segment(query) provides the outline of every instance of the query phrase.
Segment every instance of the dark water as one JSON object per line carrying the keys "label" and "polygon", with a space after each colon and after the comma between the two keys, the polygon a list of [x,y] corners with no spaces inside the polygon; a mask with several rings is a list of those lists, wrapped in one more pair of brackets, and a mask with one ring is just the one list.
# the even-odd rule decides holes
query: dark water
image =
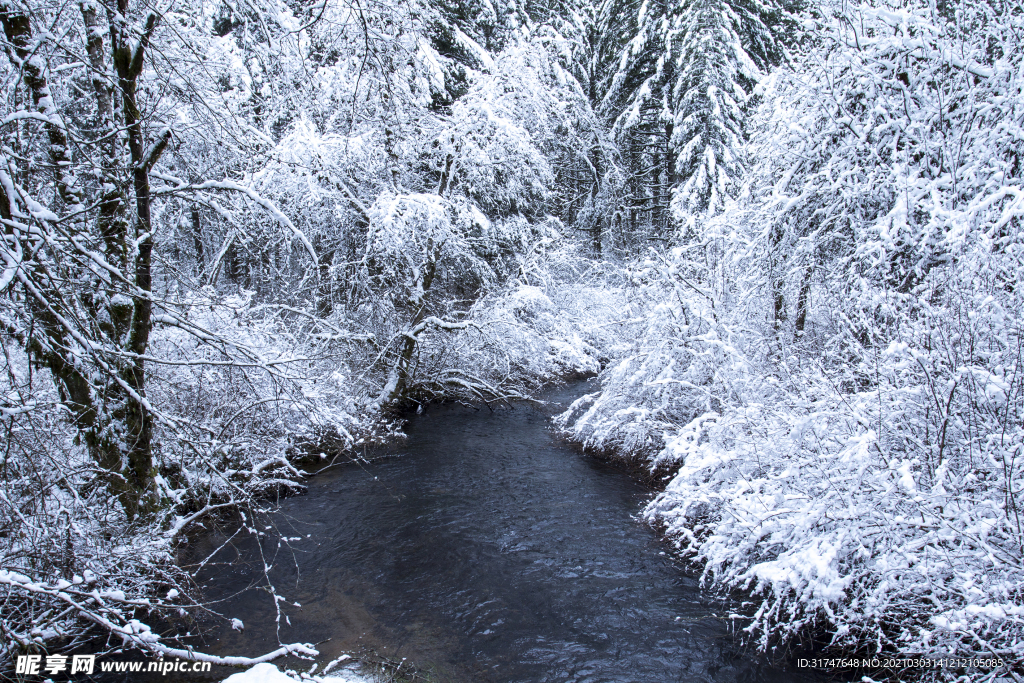
{"label": "dark water", "polygon": [[[275,524],[287,536],[303,538],[277,550],[276,541],[263,548],[278,592],[302,608],[287,607],[290,624],[280,621],[282,642],[319,641],[325,663],[343,651],[371,650],[412,663],[443,681],[546,682],[807,681],[799,672],[772,667],[734,642],[717,605],[703,601],[694,578],[687,578],[649,528],[633,518],[653,493],[620,470],[577,453],[553,437],[547,425],[556,408],[477,409],[457,406],[434,406],[408,420],[408,438],[391,449],[394,455],[365,466],[347,465],[314,477],[308,496],[285,500]],[[258,654],[276,648],[275,616],[267,593],[249,591],[218,606],[226,616],[242,618],[247,629],[241,634],[225,629],[205,649],[226,654]],[[253,577],[258,552],[255,544],[221,556],[231,565],[210,571],[205,578],[210,597],[237,591]],[[585,389],[578,385],[545,398],[566,403]]]}

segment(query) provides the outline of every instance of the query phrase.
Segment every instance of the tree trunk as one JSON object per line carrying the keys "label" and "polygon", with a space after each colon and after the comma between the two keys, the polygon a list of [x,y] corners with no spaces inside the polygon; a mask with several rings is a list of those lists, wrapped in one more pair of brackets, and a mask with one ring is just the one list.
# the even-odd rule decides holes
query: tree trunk
{"label": "tree trunk", "polygon": [[[152,258],[153,244],[149,172],[169,142],[171,133],[167,130],[147,153],[142,127],[142,115],[137,103],[138,78],[144,66],[145,52],[158,20],[156,13],[150,13],[146,22],[146,27],[133,53],[124,34],[114,49],[114,63],[117,70],[125,126],[127,130],[136,208],[135,242],[137,246],[134,268],[136,293],[132,298],[132,317],[127,349],[135,356],[127,361],[122,377],[128,386],[126,400],[126,417],[127,465],[125,475],[136,496],[135,510],[129,510],[129,516],[153,508],[154,471],[152,453],[153,419],[146,400],[144,357],[152,329]],[[127,14],[127,0],[117,0],[122,17]]]}
{"label": "tree trunk", "polygon": [[786,307],[784,295],[785,281],[785,268],[786,258],[780,249],[783,237],[781,229],[775,228],[769,235],[769,282],[772,299],[773,311],[773,325],[775,330],[779,331],[786,319]]}
{"label": "tree trunk", "polygon": [[597,201],[600,194],[601,184],[601,158],[600,151],[598,148],[592,155],[591,160],[594,176],[591,191],[592,210],[597,217],[592,234],[592,243],[595,256],[600,259],[602,253],[602,240],[603,224],[604,218],[600,211],[596,211]]}
{"label": "tree trunk", "polygon": [[453,163],[453,158],[450,154],[446,156],[445,165],[440,177],[438,187],[436,194],[443,197],[447,193],[451,178],[451,174]]}
{"label": "tree trunk", "polygon": [[322,241],[316,248],[317,253],[321,254],[321,259],[317,265],[318,275],[317,281],[316,302],[317,316],[324,318],[330,316],[333,311],[331,271],[331,265],[329,257],[331,256]]}
{"label": "tree trunk", "polygon": [[[124,271],[127,266],[129,225],[126,216],[126,201],[121,181],[117,173],[118,141],[113,111],[113,93],[108,81],[101,75],[107,72],[107,65],[103,51],[103,37],[96,11],[96,5],[83,3],[80,7],[86,29],[86,46],[93,74],[92,83],[97,105],[98,129],[101,136],[107,138],[107,142],[101,148],[101,175],[103,190],[100,201],[97,228],[104,241],[106,257],[109,263]],[[111,316],[118,336],[124,333],[128,320],[112,309]]]}
{"label": "tree trunk", "polygon": [[[13,47],[12,61],[16,71],[21,70],[23,80],[31,95],[33,106],[42,114],[55,117],[56,113],[46,74],[42,66],[42,61],[36,54],[29,16],[9,2],[0,2],[0,20],[7,40]],[[72,166],[67,137],[62,126],[50,122],[45,124],[49,146],[49,154],[58,194],[66,206],[81,205],[82,195],[70,170]]]}
{"label": "tree trunk", "polygon": [[[60,283],[67,278],[50,272],[48,268],[61,268],[61,263],[46,266],[36,263],[31,278],[23,278],[27,302],[34,320],[34,332],[22,340],[29,354],[49,367],[63,404],[67,407],[92,458],[107,472],[109,489],[119,498],[130,518],[136,514],[138,495],[123,471],[123,460],[116,429],[111,429],[109,418],[116,410],[118,386],[106,392],[99,390],[90,379],[89,370],[81,366],[75,351],[76,344],[66,321],[74,318],[61,311]],[[22,69],[24,81],[31,94],[33,105],[43,114],[55,116],[51,92],[41,62],[29,58],[33,40],[30,19],[7,2],[0,5],[0,22],[18,60],[15,66]],[[45,124],[51,162],[58,195],[68,208],[82,204],[82,194],[71,171],[71,157],[64,129],[52,121]],[[82,10],[87,29],[87,50],[91,61],[98,60],[103,71],[102,39],[95,22],[95,13]],[[99,77],[93,83],[98,99],[98,114],[102,122],[112,126],[109,90]],[[101,201],[100,218],[116,218],[118,201]],[[100,228],[105,240],[113,235],[107,223],[101,223]],[[107,171],[115,148],[111,147],[110,156],[104,163]],[[114,253],[113,265],[121,266]],[[115,406],[113,411],[106,409],[111,402]]]}
{"label": "tree trunk", "polygon": [[795,329],[794,335],[797,340],[803,336],[809,307],[809,297],[811,285],[811,278],[813,274],[813,270],[811,266],[807,266],[804,271],[799,292],[798,294],[796,316],[794,321]]}
{"label": "tree trunk", "polygon": [[192,235],[196,256],[198,273],[201,273],[205,266],[204,251],[204,247],[202,239],[202,233],[201,218],[198,206],[193,204],[191,208],[191,221]]}
{"label": "tree trunk", "polygon": [[416,329],[426,316],[429,291],[436,273],[437,263],[440,256],[440,247],[434,245],[433,239],[428,239],[427,260],[423,267],[421,285],[418,289],[422,294],[412,302],[415,312],[407,328],[397,362],[389,374],[389,380],[378,400],[381,405],[395,402],[405,396],[412,374],[412,361],[418,340]]}

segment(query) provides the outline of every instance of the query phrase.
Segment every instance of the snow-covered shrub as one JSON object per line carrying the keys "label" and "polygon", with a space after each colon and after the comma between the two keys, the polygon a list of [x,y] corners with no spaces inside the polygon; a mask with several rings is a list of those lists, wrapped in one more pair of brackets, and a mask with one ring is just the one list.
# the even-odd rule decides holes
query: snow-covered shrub
{"label": "snow-covered shrub", "polygon": [[632,274],[631,298],[638,303],[635,314],[642,320],[640,336],[602,375],[602,391],[580,398],[559,420],[559,424],[570,429],[572,437],[590,449],[614,453],[619,457],[651,465],[652,471],[668,471],[676,461],[664,449],[666,437],[708,414],[722,409],[737,391],[732,384],[746,375],[747,363],[735,346],[734,334],[717,320],[713,298],[693,284],[693,274],[685,249],[678,248],[666,256],[654,255]]}
{"label": "snow-covered shrub", "polygon": [[[388,432],[388,427],[360,406],[359,384],[351,381],[352,370],[336,358],[339,344],[364,344],[356,334],[336,334],[334,339],[325,341],[312,313],[289,307],[252,305],[253,293],[245,290],[223,298],[208,291],[189,296],[180,304],[181,326],[167,328],[153,340],[153,349],[169,367],[154,378],[152,397],[178,420],[162,429],[162,464],[178,482],[172,487],[164,477],[167,496],[178,503],[182,495],[230,498],[238,485],[248,491],[298,490],[302,476],[288,458],[297,442],[328,435],[334,450],[351,449],[357,440]],[[209,344],[196,337],[196,329],[209,338]]]}
{"label": "snow-covered shrub", "polygon": [[628,325],[629,306],[618,269],[607,264],[590,264],[579,258],[576,248],[562,244],[560,249],[546,250],[542,263],[523,263],[519,278],[478,302],[470,312],[473,327],[461,333],[455,341],[458,366],[477,368],[489,382],[510,384],[524,395],[539,383],[577,375],[596,374],[621,337],[623,325]]}
{"label": "snow-covered shrub", "polygon": [[[341,450],[390,433],[394,428],[362,408],[351,371],[335,360],[338,345],[366,343],[340,331],[327,340],[310,312],[288,307],[253,306],[251,291],[223,298],[207,290],[164,305],[169,320],[151,340],[149,353],[155,367],[148,395],[160,418],[154,433],[154,477],[160,504],[155,513],[130,520],[104,482],[111,474],[98,468],[81,442],[48,372],[31,366],[24,352],[5,345],[3,359],[4,397],[0,410],[6,435],[6,455],[0,463],[0,599],[6,604],[0,619],[5,636],[0,653],[0,666],[24,651],[72,652],[100,630],[113,636],[110,647],[129,646],[185,657],[178,643],[149,631],[149,618],[176,619],[187,611],[202,610],[190,572],[176,565],[181,532],[191,532],[190,524],[236,510],[242,523],[239,533],[261,534],[254,522],[279,496],[302,491],[305,475],[293,461],[304,455],[303,442],[330,441],[331,449]],[[305,646],[288,646],[297,652],[310,652]]]}
{"label": "snow-covered shrub", "polygon": [[[584,445],[640,461],[655,475],[672,474],[664,491],[644,510],[647,521],[664,529],[682,553],[703,564],[707,586],[725,591],[740,589],[753,594],[745,630],[763,649],[828,631],[831,646],[850,652],[1000,657],[1006,665],[983,672],[994,676],[1022,662],[1024,588],[1021,459],[1024,455],[1024,301],[1004,283],[1023,274],[1017,261],[992,252],[988,239],[955,268],[932,270],[911,297],[866,287],[855,302],[863,312],[885,305],[886,343],[866,347],[853,324],[830,340],[831,348],[842,348],[846,362],[815,361],[801,345],[787,345],[781,358],[762,352],[768,346],[753,332],[728,333],[734,326],[694,313],[707,298],[679,281],[679,289],[664,288],[661,303],[653,307],[645,333],[625,357],[603,372],[601,392],[582,398],[559,420]],[[923,673],[956,676],[951,670]]]}
{"label": "snow-covered shrub", "polygon": [[[416,401],[455,398],[470,400],[501,398],[526,398],[541,383],[599,371],[622,337],[623,326],[631,325],[620,269],[610,264],[593,264],[580,258],[577,247],[562,241],[554,222],[532,227],[520,218],[520,228],[533,234],[533,248],[513,262],[515,276],[502,280],[488,268],[481,272],[487,275],[476,301],[460,312],[458,298],[440,296],[423,308],[423,320],[414,326],[416,345],[407,368],[408,397]],[[367,392],[375,397],[385,377],[378,368],[375,373],[363,372]],[[393,332],[389,337],[393,344],[407,338]],[[443,280],[435,285],[442,293],[446,289]],[[427,317],[425,313],[433,313],[441,317]]]}
{"label": "snow-covered shrub", "polygon": [[824,628],[832,633],[831,645],[859,651],[1002,657],[1007,666],[1020,666],[1024,583],[1021,555],[1024,532],[1020,525],[1023,398],[1021,301],[995,301],[991,294],[958,285],[936,294],[942,304],[902,306],[898,341],[862,353],[859,369],[875,381],[862,391],[840,391],[841,377],[812,369],[789,368],[784,379],[748,385],[740,400],[669,435],[660,457],[682,463],[673,479],[645,512],[649,521],[663,526],[680,548],[705,563],[705,580],[720,587],[749,589],[758,599],[749,629],[762,647]]}

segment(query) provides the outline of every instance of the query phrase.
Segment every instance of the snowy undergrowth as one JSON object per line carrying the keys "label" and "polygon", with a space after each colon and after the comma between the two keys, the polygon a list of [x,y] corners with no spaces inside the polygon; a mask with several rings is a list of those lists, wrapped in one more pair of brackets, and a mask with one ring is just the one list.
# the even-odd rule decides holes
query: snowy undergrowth
{"label": "snowy undergrowth", "polygon": [[557,422],[570,430],[572,437],[589,449],[608,453],[634,463],[648,465],[654,473],[673,465],[673,456],[664,449],[666,439],[674,432],[686,430],[691,421],[699,424],[700,416],[720,409],[739,389],[732,385],[749,380],[748,363],[735,345],[734,333],[711,320],[708,302],[694,296],[685,264],[680,263],[684,250],[676,250],[672,260],[656,255],[625,275],[629,285],[629,299],[634,306],[628,327],[622,329],[616,361],[602,373],[602,391],[579,398]]}
{"label": "snowy undergrowth", "polygon": [[[580,256],[575,248],[564,247],[546,252],[542,258],[528,259],[521,264],[519,275],[506,286],[481,299],[470,312],[468,318],[474,325],[448,341],[446,347],[456,368],[473,368],[488,383],[517,387],[522,395],[529,395],[541,384],[576,376],[596,374],[609,359],[621,351],[625,329],[636,323],[630,319],[629,289],[620,268],[611,264],[594,262]],[[473,391],[466,391],[461,397],[474,398]]]}
{"label": "snowy undergrowth", "polygon": [[[318,328],[298,311],[252,304],[252,292],[220,297],[208,294],[190,297],[179,306],[188,329],[169,327],[153,341],[153,350],[167,366],[154,380],[154,401],[166,406],[181,420],[165,433],[163,463],[169,474],[163,482],[167,497],[179,503],[184,490],[226,495],[234,483],[270,490],[282,487],[294,489],[304,475],[289,462],[297,443],[330,436],[334,450],[349,450],[358,441],[386,436],[392,428],[359,404],[358,387],[341,351],[345,347],[325,346],[311,333]],[[196,338],[196,329],[213,341],[207,344]],[[183,490],[175,489],[168,479],[177,478]]]}

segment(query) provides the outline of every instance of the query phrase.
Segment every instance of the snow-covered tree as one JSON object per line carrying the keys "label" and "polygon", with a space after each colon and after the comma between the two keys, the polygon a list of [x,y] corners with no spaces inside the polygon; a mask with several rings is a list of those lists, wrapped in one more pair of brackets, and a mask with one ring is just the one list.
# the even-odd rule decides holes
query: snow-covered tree
{"label": "snow-covered tree", "polygon": [[783,54],[781,33],[787,15],[779,6],[757,2],[748,3],[719,0],[692,0],[679,3],[643,2],[636,11],[629,35],[620,53],[617,70],[602,98],[602,110],[612,121],[612,131],[622,147],[632,171],[631,205],[623,208],[622,218],[635,229],[664,240],[673,232],[667,206],[673,202],[679,220],[688,224],[694,216],[720,211],[728,197],[736,195],[743,171],[744,105],[764,69],[781,61]]}

